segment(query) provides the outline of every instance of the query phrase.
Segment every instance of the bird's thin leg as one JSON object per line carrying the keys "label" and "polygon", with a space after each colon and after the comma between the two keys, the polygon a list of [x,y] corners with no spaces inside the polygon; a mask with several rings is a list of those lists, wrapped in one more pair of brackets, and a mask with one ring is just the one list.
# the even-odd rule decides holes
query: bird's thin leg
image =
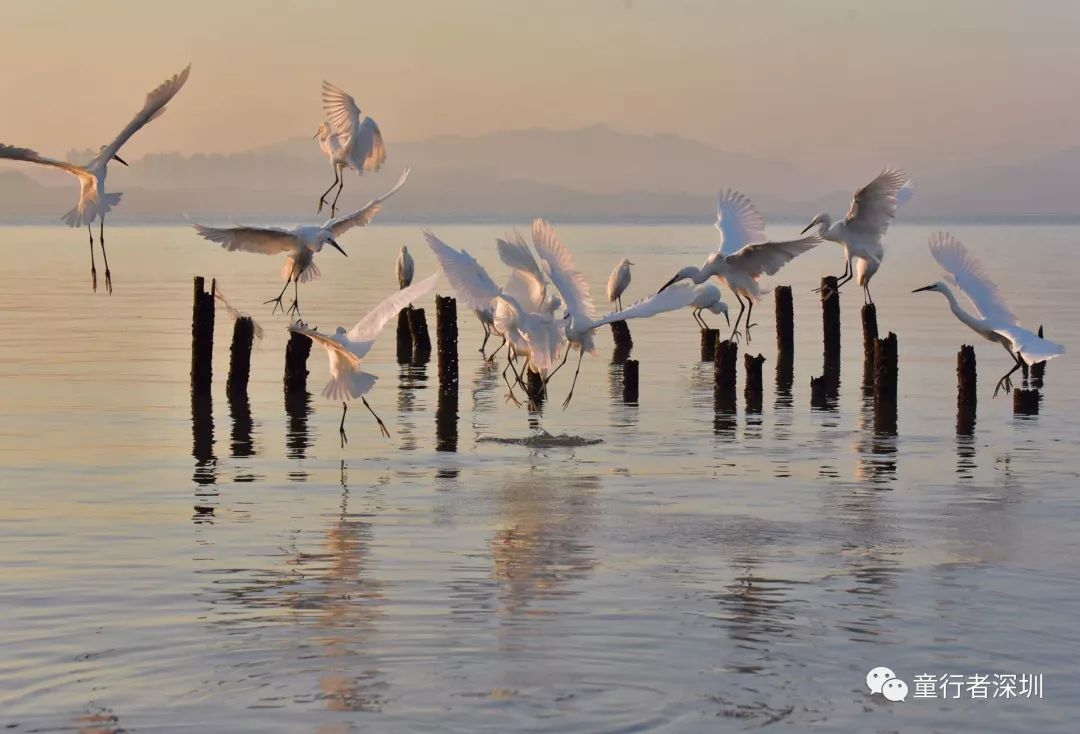
{"label": "bird's thin leg", "polygon": [[737,292],[733,291],[734,294],[740,306],[740,310],[738,315],[730,338],[738,342],[740,335],[738,328],[745,310],[745,305],[742,299]]}
{"label": "bird's thin leg", "polygon": [[[839,291],[839,287],[845,283],[853,277],[853,271],[851,268],[851,259],[846,257],[845,264],[845,271],[837,280],[836,290],[826,294],[826,298],[831,298],[835,293]],[[824,287],[820,287],[812,290],[818,293],[823,291]]]}
{"label": "bird's thin leg", "polygon": [[266,304],[275,303],[275,307],[272,311],[272,315],[275,314],[278,307],[282,308],[283,314],[285,311],[282,302],[283,295],[289,284],[288,278],[280,293],[278,297],[269,300],[263,303]]}
{"label": "bird's thin leg", "polygon": [[507,343],[507,339],[503,336],[502,342],[486,359],[487,362],[492,363],[494,362],[496,356]]}
{"label": "bird's thin leg", "polygon": [[289,313],[294,313],[299,320],[300,316],[300,312],[298,302],[298,279],[293,278],[294,290],[294,298],[289,310]]}
{"label": "bird's thin leg", "polygon": [[507,402],[514,401],[515,406],[521,408],[521,402],[516,397],[514,393],[514,387],[509,380],[506,373],[510,368],[511,363],[508,359],[507,364],[502,372],[502,376],[508,388],[509,392],[507,398]]}
{"label": "bird's thin leg", "polygon": [[549,380],[564,366],[568,359],[570,349],[568,347],[561,362],[557,365],[555,369],[549,372],[543,380],[543,390],[546,391],[546,387]]}
{"label": "bird's thin leg", "polygon": [[342,175],[339,175],[338,190],[331,204],[331,216],[332,218],[336,216],[336,205],[341,194],[343,189],[344,181],[344,176],[342,170]]}
{"label": "bird's thin leg", "polygon": [[617,305],[619,312],[623,309],[621,301],[621,295],[617,297]]}
{"label": "bird's thin leg", "polygon": [[873,304],[873,299],[867,282],[864,286],[864,305]]}
{"label": "bird's thin leg", "polygon": [[486,345],[490,337],[491,331],[489,326],[485,323],[481,321],[484,332],[484,338],[481,346],[479,350],[482,356],[484,356],[485,352]]}
{"label": "bird's thin leg", "polygon": [[344,425],[347,409],[347,403],[343,401],[343,411],[341,421],[339,428],[339,433],[341,441],[341,448],[345,447],[347,443],[347,437]]}
{"label": "bird's thin leg", "polygon": [[105,217],[102,213],[100,220],[99,243],[102,250],[105,266],[105,279],[107,292],[111,295],[112,292],[111,277],[105,246],[104,233],[104,221]]}
{"label": "bird's thin leg", "polygon": [[751,317],[753,305],[754,303],[753,298],[747,297],[748,304],[748,308],[747,312],[745,330],[746,341],[748,345],[751,340],[750,329],[757,324],[751,323]]}
{"label": "bird's thin leg", "polygon": [[581,363],[583,358],[584,350],[581,350],[570,389],[567,396],[562,405],[564,410],[567,408],[572,398],[573,393],[580,370]]}
{"label": "bird's thin leg", "polygon": [[392,437],[381,418],[376,414],[363,396],[361,396],[364,404],[375,418],[384,437],[388,438]]}
{"label": "bird's thin leg", "polygon": [[318,204],[317,213],[321,213],[323,206],[327,203],[326,198],[339,182],[339,170],[335,164],[334,169],[335,180],[331,185],[321,196]]}
{"label": "bird's thin leg", "polygon": [[92,287],[95,293],[97,289],[97,279],[93,245],[92,229],[90,224],[88,224],[89,241],[91,258],[91,265]]}
{"label": "bird's thin leg", "polygon": [[1023,364],[1023,360],[1014,353],[1013,356],[1015,363],[1014,367],[1004,376],[997,383],[993,397],[997,397],[1000,390],[1004,388],[1007,392],[1011,391],[1013,386],[1010,378],[1013,373],[1022,368]]}

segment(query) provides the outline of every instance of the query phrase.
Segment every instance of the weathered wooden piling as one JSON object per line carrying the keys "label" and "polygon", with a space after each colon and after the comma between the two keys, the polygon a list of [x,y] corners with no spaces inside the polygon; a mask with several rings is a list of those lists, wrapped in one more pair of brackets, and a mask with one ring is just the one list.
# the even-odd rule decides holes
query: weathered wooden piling
{"label": "weathered wooden piling", "polygon": [[721,410],[734,410],[736,406],[736,391],[738,347],[736,343],[730,340],[725,340],[717,344],[714,362],[714,395],[717,408]]}
{"label": "weathered wooden piling", "polygon": [[876,308],[873,303],[863,305],[861,312],[863,335],[864,359],[863,382],[864,387],[872,386],[874,379],[875,351],[879,333],[876,316]]}
{"label": "weathered wooden piling", "polygon": [[400,310],[397,317],[396,339],[396,358],[398,364],[408,364],[412,361],[413,347],[412,338],[409,321],[409,311],[412,307],[407,307]]}
{"label": "weathered wooden piling", "polygon": [[227,381],[227,392],[230,396],[246,394],[250,373],[251,352],[254,339],[254,323],[251,317],[244,316],[235,319],[230,352],[230,363]]}
{"label": "weathered wooden piling", "polygon": [[835,376],[838,382],[840,371],[841,347],[840,298],[836,276],[828,276],[821,279],[821,299],[823,319],[824,370],[825,376]]}
{"label": "weathered wooden piling", "polygon": [[408,318],[413,348],[412,352],[411,365],[425,365],[430,359],[432,347],[424,309],[412,308],[408,309]]}
{"label": "weathered wooden piling", "polygon": [[719,340],[719,329],[701,328],[701,362],[709,362],[714,361],[716,345]]}
{"label": "weathered wooden piling", "polygon": [[623,401],[627,403],[637,403],[639,396],[639,364],[638,360],[632,360],[628,359],[623,365]]}
{"label": "weathered wooden piling", "polygon": [[811,393],[811,407],[818,409],[825,410],[831,408],[830,397],[832,394],[828,376],[823,375],[819,377],[811,377],[810,383]]}
{"label": "weathered wooden piling", "polygon": [[958,405],[974,407],[977,403],[977,378],[976,359],[974,347],[970,345],[962,345],[957,357],[958,399]]}
{"label": "weathered wooden piling", "polygon": [[779,286],[774,289],[775,312],[777,341],[777,354],[778,370],[782,363],[792,366],[794,357],[794,323],[792,290],[790,286]]}
{"label": "weathered wooden piling", "polygon": [[538,410],[542,409],[543,403],[546,397],[546,389],[542,377],[537,373],[531,370],[526,370],[526,392],[531,404],[530,407],[534,407]]}
{"label": "weathered wooden piling", "polygon": [[436,332],[438,377],[440,389],[453,390],[456,394],[459,378],[458,347],[458,327],[456,315],[456,300],[452,297],[436,296]]}
{"label": "weathered wooden piling", "polygon": [[190,376],[192,392],[199,394],[209,394],[211,390],[214,324],[215,318],[215,301],[214,296],[216,280],[212,280],[210,291],[205,291],[205,279],[201,276],[194,276],[194,291],[192,325],[192,351]]}
{"label": "weathered wooden piling", "polygon": [[306,380],[308,373],[306,363],[311,350],[312,340],[308,337],[298,333],[290,332],[290,337],[286,347],[284,378],[284,387],[287,394],[293,392],[306,390]]}
{"label": "weathered wooden piling", "polygon": [[744,396],[747,413],[761,413],[763,404],[763,384],[762,371],[765,357],[760,354],[753,356],[747,353],[744,357],[745,381]]}
{"label": "weathered wooden piling", "polygon": [[610,324],[615,346],[612,359],[613,363],[624,363],[628,358],[633,346],[633,342],[629,328],[625,321],[617,321]]}
{"label": "weathered wooden piling", "polygon": [[1021,415],[1037,415],[1039,412],[1040,395],[1038,390],[1034,389],[1030,389],[1014,388],[1013,395],[1013,406],[1014,414]]}

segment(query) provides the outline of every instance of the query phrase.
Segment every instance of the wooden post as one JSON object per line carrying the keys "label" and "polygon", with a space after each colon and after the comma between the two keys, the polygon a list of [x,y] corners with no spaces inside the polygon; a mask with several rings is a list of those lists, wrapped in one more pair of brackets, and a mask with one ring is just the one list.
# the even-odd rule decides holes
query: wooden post
{"label": "wooden post", "polygon": [[895,434],[897,421],[898,373],[898,339],[891,331],[886,338],[877,340],[875,344],[874,367],[874,410],[875,430],[880,433]]}
{"label": "wooden post", "polygon": [[639,362],[636,360],[627,360],[623,365],[623,401],[627,403],[637,403],[639,395]]}
{"label": "wooden post", "polygon": [[876,341],[878,340],[878,327],[876,317],[876,307],[872,303],[863,305],[861,313],[863,332],[864,360],[863,385],[867,387],[872,386],[874,379]]}
{"label": "wooden post", "polygon": [[244,316],[236,319],[230,349],[230,364],[227,382],[227,393],[231,396],[246,394],[250,373],[251,352],[254,338],[254,323],[251,317]]}
{"label": "wooden post", "polygon": [[811,393],[811,407],[816,409],[827,410],[834,406],[831,404],[830,397],[833,393],[830,388],[828,375],[823,375],[819,377],[811,377],[810,383]]}
{"label": "wooden post", "polygon": [[1038,415],[1040,398],[1039,391],[1034,389],[1028,389],[1014,388],[1013,395],[1013,406],[1014,414],[1019,415]]}
{"label": "wooden post", "polygon": [[612,361],[614,363],[624,363],[628,358],[633,346],[633,343],[630,331],[625,321],[611,322],[610,326],[615,344]]}
{"label": "wooden post", "polygon": [[753,356],[746,354],[744,358],[745,379],[744,396],[747,413],[761,413],[763,404],[763,387],[762,370],[765,357],[760,354]]}
{"label": "wooden post", "polygon": [[412,361],[413,348],[412,339],[409,322],[409,311],[411,307],[407,307],[399,311],[397,320],[396,337],[396,356],[398,364],[408,364]]}
{"label": "wooden post", "polygon": [[436,315],[438,375],[440,388],[457,392],[459,377],[458,352],[458,326],[456,318],[456,300],[451,297],[436,296]]}
{"label": "wooden post", "polygon": [[706,329],[704,327],[701,331],[701,362],[709,362],[714,361],[716,345],[719,339],[719,329]]}
{"label": "wooden post", "polygon": [[544,400],[546,397],[546,389],[544,385],[543,380],[539,374],[531,370],[526,370],[526,391],[530,401],[530,408],[534,407],[538,411],[542,409]]}
{"label": "wooden post", "polygon": [[962,345],[957,358],[958,396],[958,405],[975,407],[977,403],[977,379],[976,360],[974,347],[969,345]]}
{"label": "wooden post", "polygon": [[794,326],[792,290],[790,286],[777,286],[774,291],[777,340],[777,369],[781,370],[781,365],[786,365],[786,369],[790,370],[793,364],[794,352]]}
{"label": "wooden post", "polygon": [[210,292],[205,291],[205,279],[200,276],[195,276],[192,324],[192,352],[190,377],[192,391],[197,394],[209,394],[211,390],[214,324],[215,316],[214,290],[216,285],[216,280],[212,280]]}
{"label": "wooden post", "polygon": [[840,372],[841,346],[840,297],[835,276],[828,276],[821,279],[821,299],[823,318],[824,372],[826,376],[834,376],[838,383]]}
{"label": "wooden post", "polygon": [[[1046,361],[1033,364],[1030,370],[1034,385],[1037,388],[1042,387],[1045,374]],[[1041,339],[1044,335],[1043,326],[1040,325],[1037,333]]]}
{"label": "wooden post", "polygon": [[432,347],[427,325],[424,309],[410,308],[408,312],[408,317],[413,349],[411,364],[417,366],[426,364],[430,359]]}
{"label": "wooden post", "polygon": [[312,340],[308,337],[298,333],[290,332],[290,337],[286,347],[284,381],[284,387],[286,393],[306,390],[306,380],[308,373],[306,363],[311,350]]}
{"label": "wooden post", "polygon": [[734,411],[736,406],[736,391],[738,347],[736,343],[729,340],[725,340],[717,344],[714,362],[714,393],[715,403],[718,409]]}

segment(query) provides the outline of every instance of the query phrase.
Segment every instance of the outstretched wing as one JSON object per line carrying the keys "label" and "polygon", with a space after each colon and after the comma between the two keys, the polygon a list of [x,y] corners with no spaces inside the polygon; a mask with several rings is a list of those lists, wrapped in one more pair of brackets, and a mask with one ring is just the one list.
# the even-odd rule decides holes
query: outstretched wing
{"label": "outstretched wing", "polygon": [[947,280],[965,294],[983,318],[995,322],[993,327],[1019,324],[1019,320],[1006,304],[996,285],[988,276],[981,262],[957,239],[947,232],[938,232],[931,235],[929,247],[934,258],[943,269]]}
{"label": "outstretched wing", "polygon": [[1006,325],[999,328],[995,328],[994,331],[1006,337],[1012,342],[1014,349],[1029,366],[1065,354],[1065,348],[1061,345],[1041,337],[1029,330],[1019,325]]}
{"label": "outstretched wing", "polygon": [[499,238],[495,241],[500,258],[504,264],[513,269],[510,278],[503,289],[519,301],[527,311],[539,311],[543,303],[545,293],[546,279],[528,246],[520,234],[515,231],[505,239]]}
{"label": "outstretched wing", "polygon": [[[347,337],[353,343],[359,356],[364,356],[386,324],[397,315],[400,310],[434,290],[439,274],[437,272],[424,279],[390,295],[369,312],[349,330]],[[367,348],[361,347],[365,343]]]}
{"label": "outstretched wing", "polygon": [[365,117],[360,124],[357,135],[354,139],[352,150],[353,161],[358,171],[370,171],[374,172],[380,170],[387,158],[386,150],[380,130],[376,122],[370,117]]}
{"label": "outstretched wing", "polygon": [[108,162],[130,138],[136,132],[144,126],[164,113],[166,104],[177,94],[187,81],[191,67],[190,63],[184,70],[167,80],[148,94],[143,107],[113,141],[102,150],[95,158],[90,167],[102,162]]}
{"label": "outstretched wing", "polygon": [[30,149],[16,147],[0,143],[0,159],[16,160],[35,163],[61,169],[81,177],[89,174],[85,169],[77,165],[45,157]]}
{"label": "outstretched wing", "polygon": [[198,234],[209,241],[221,244],[227,251],[243,251],[270,255],[290,252],[296,249],[297,241],[293,233],[287,230],[275,227],[258,227],[240,226],[228,228],[215,228],[194,224],[194,228]]}
{"label": "outstretched wing", "polygon": [[324,80],[322,86],[322,98],[324,111],[335,133],[339,135],[352,137],[360,129],[360,119],[361,111],[353,97],[334,85]]}
{"label": "outstretched wing", "polygon": [[791,260],[811,249],[822,241],[818,235],[813,235],[790,241],[763,242],[744,247],[735,254],[728,258],[728,262],[741,268],[748,273],[755,277],[774,274]]}
{"label": "outstretched wing", "polygon": [[398,191],[407,181],[411,168],[406,168],[402,175],[394,187],[382,195],[372,200],[362,208],[352,213],[328,221],[323,225],[324,229],[330,230],[335,238],[339,237],[350,229],[359,226],[365,226],[371,222],[380,209],[383,202]]}
{"label": "outstretched wing", "polygon": [[747,245],[766,241],[765,219],[746,195],[734,190],[729,190],[719,195],[716,226],[721,233],[721,254],[728,255],[733,254]]}
{"label": "outstretched wing", "polygon": [[846,218],[846,224],[848,228],[870,237],[879,237],[883,235],[896,214],[900,191],[910,180],[903,171],[887,168],[873,180],[854,194],[852,205]]}
{"label": "outstretched wing", "polygon": [[441,267],[459,299],[473,311],[482,311],[491,309],[493,300],[500,294],[501,290],[482,266],[466,251],[458,251],[443,242],[430,231],[425,229],[424,235],[429,246],[439,261]]}
{"label": "outstretched wing", "polygon": [[622,310],[613,312],[594,322],[591,326],[595,328],[612,322],[649,317],[690,306],[698,292],[698,286],[686,283],[680,283],[669,287],[660,292],[639,300]]}
{"label": "outstretched wing", "polygon": [[333,335],[321,333],[298,322],[288,327],[291,332],[302,334],[325,347],[329,351],[334,352],[341,356],[350,366],[354,370],[359,370],[362,361],[359,356],[343,344]]}
{"label": "outstretched wing", "polygon": [[569,313],[576,322],[581,323],[592,321],[595,317],[595,309],[586,278],[575,267],[572,255],[559,238],[549,223],[542,219],[538,218],[533,221],[533,240],[537,253],[545,264],[548,277],[558,290]]}

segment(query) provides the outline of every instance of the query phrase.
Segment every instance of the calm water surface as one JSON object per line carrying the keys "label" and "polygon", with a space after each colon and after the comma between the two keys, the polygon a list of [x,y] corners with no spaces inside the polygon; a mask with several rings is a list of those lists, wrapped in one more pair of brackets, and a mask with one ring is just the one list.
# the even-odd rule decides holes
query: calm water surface
{"label": "calm water surface", "polygon": [[[9,259],[0,301],[0,478],[0,721],[11,731],[155,731],[270,732],[559,731],[1072,731],[1078,690],[1080,399],[1080,307],[1075,299],[1080,228],[953,228],[986,262],[1023,321],[1067,345],[1074,353],[1049,365],[1041,415],[1014,418],[1010,399],[991,400],[992,384],[1010,365],[1000,347],[979,341],[980,402],[973,434],[956,435],[955,362],[958,346],[973,336],[949,314],[941,295],[908,293],[938,278],[925,244],[929,229],[897,226],[889,236],[890,257],[874,282],[881,329],[900,335],[900,401],[896,435],[875,435],[871,408],[863,395],[858,292],[844,294],[844,372],[835,408],[811,410],[809,379],[821,371],[820,311],[811,287],[842,264],[838,248],[827,243],[780,274],[795,290],[797,352],[793,390],[776,389],[772,299],[759,309],[753,349],[767,356],[764,408],[760,414],[714,412],[710,366],[698,363],[698,334],[688,312],[631,325],[641,372],[640,404],[624,405],[606,331],[596,359],[586,358],[572,406],[560,410],[570,373],[553,380],[554,403],[539,418],[508,404],[497,374],[479,360],[480,326],[463,314],[458,435],[437,440],[435,369],[396,366],[390,330],[366,363],[380,379],[369,400],[394,432],[384,440],[361,405],[348,413],[348,449],[338,447],[339,407],[318,396],[328,371],[323,350],[312,352],[309,399],[284,400],[281,383],[286,322],[260,304],[279,289],[277,259],[219,250],[184,228],[116,227],[108,239],[116,293],[90,293],[84,236],[60,226],[0,229]],[[397,245],[411,245],[420,275],[435,268],[417,227],[382,226],[346,235],[347,260],[331,250],[319,255],[324,276],[301,293],[305,319],[327,330],[352,323],[392,288]],[[698,263],[713,245],[710,227],[561,227],[597,295],[623,254],[636,261],[632,298],[656,289],[680,264]],[[266,328],[254,352],[250,401],[229,403],[224,390],[231,322],[219,308],[213,402],[193,405],[187,387],[193,274],[216,276],[226,296]],[[1044,699],[884,701],[867,693],[863,677],[875,665],[888,665],[911,685],[917,673],[1043,673]],[[492,244],[502,227],[441,226],[435,231],[503,275]],[[601,441],[578,447],[538,447],[492,440],[528,438],[536,429]]]}

